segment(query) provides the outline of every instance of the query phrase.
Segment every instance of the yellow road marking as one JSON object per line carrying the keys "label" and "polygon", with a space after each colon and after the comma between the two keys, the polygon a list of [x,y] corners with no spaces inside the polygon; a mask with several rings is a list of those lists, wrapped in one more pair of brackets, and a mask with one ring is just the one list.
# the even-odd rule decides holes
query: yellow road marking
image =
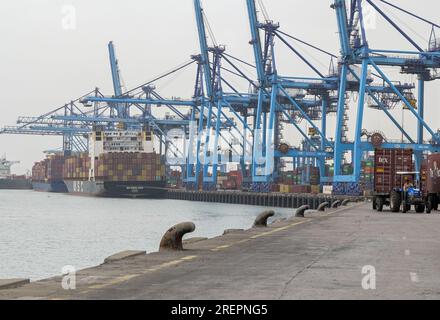
{"label": "yellow road marking", "polygon": [[251,241],[251,238],[248,238],[234,242],[229,245],[224,245],[211,249],[211,251],[215,252],[222,251],[220,250],[225,249],[233,246],[239,244],[245,243]]}
{"label": "yellow road marking", "polygon": [[364,203],[357,203],[350,206],[344,207],[343,207],[340,209],[326,213],[326,216],[334,214],[339,212],[346,211],[348,209],[352,209],[362,205]]}
{"label": "yellow road marking", "polygon": [[225,245],[219,246],[215,248],[211,249],[211,251],[220,251],[220,250],[228,248],[232,246],[234,244],[229,244],[231,245]]}
{"label": "yellow road marking", "polygon": [[243,243],[248,242],[252,239],[249,238],[248,239],[244,239],[236,242],[233,244],[239,244]]}
{"label": "yellow road marking", "polygon": [[116,285],[130,280],[140,275],[138,274],[133,274],[129,275],[126,275],[115,278],[108,282],[101,284],[90,286],[89,289],[99,289],[114,285]]}
{"label": "yellow road marking", "polygon": [[293,223],[288,225],[284,227],[282,227],[266,232],[262,233],[258,235],[252,236],[251,239],[255,239],[269,235],[283,231],[291,228],[295,226],[303,224],[307,222],[311,221],[311,219],[307,219],[300,222]]}
{"label": "yellow road marking", "polygon": [[187,256],[182,258],[181,259],[181,260],[188,261],[193,260],[197,258],[197,256]]}
{"label": "yellow road marking", "polygon": [[312,219],[306,219],[306,220],[299,222],[293,223],[289,225],[282,227],[266,232],[241,240],[231,243],[231,244],[219,246],[215,248],[211,249],[211,251],[216,252],[225,249],[229,248],[235,245],[240,244],[251,241],[251,240],[266,236],[286,230],[298,225],[305,223],[310,221]]}
{"label": "yellow road marking", "polygon": [[[183,260],[179,260],[181,259],[177,260],[176,260],[164,263],[154,268],[155,270],[159,270],[173,266],[177,265],[185,261]],[[150,269],[145,270],[148,272],[149,270]]]}
{"label": "yellow road marking", "polygon": [[[164,269],[169,267],[178,265],[184,262],[196,259],[198,257],[193,255],[194,256],[188,256],[180,258],[180,259],[167,262],[161,264],[147,269],[143,271],[139,274],[133,274],[117,277],[108,282],[100,284],[94,285],[87,288],[91,289],[100,289],[119,284],[140,276],[144,274],[146,274]],[[86,293],[89,291],[84,291],[81,293]]]}

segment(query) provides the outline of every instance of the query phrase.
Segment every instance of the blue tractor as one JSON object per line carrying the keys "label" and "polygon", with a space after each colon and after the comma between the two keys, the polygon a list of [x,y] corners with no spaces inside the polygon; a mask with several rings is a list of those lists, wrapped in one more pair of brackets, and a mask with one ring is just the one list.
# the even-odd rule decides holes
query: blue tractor
{"label": "blue tractor", "polygon": [[[410,184],[410,179],[401,179],[402,183],[401,187],[393,189],[390,196],[390,203],[391,211],[395,212],[399,212],[400,208],[404,214],[411,210],[411,207],[414,206],[415,211],[418,213],[424,213],[426,206],[425,199],[421,190],[420,187],[414,186],[411,182]],[[407,176],[412,176],[415,178],[411,181],[416,181],[416,177],[418,174],[418,172],[398,172],[397,175]]]}

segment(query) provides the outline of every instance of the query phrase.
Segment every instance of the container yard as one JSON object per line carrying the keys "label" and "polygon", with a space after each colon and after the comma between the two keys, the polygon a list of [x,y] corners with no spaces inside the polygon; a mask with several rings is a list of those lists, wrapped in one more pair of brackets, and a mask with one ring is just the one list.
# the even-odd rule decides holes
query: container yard
{"label": "container yard", "polygon": [[[84,83],[96,84],[79,96],[77,90],[84,84],[75,77],[60,81],[61,89],[43,103],[56,103],[61,97],[67,101],[56,108],[39,107],[22,111],[35,114],[17,117],[16,124],[0,127],[0,138],[11,135],[27,136],[38,141],[40,147],[21,150],[8,141],[8,148],[33,162],[30,176],[10,174],[12,162],[0,159],[0,189],[33,189],[32,195],[69,202],[71,214],[85,209],[83,203],[106,205],[130,218],[131,208],[137,208],[136,222],[152,219],[147,231],[153,234],[159,252],[130,249],[105,258],[103,265],[80,271],[80,289],[71,293],[58,290],[59,279],[42,280],[41,297],[48,298],[200,298],[204,289],[207,298],[227,299],[230,293],[236,299],[332,298],[332,292],[343,298],[439,297],[440,283],[430,275],[438,275],[439,256],[435,251],[440,241],[432,226],[440,226],[440,127],[436,96],[440,78],[440,22],[435,20],[440,4],[422,0],[420,4],[405,0],[328,0],[300,6],[298,1],[226,0],[221,4],[212,0],[167,3],[135,0],[140,9],[155,13],[148,19],[141,18],[135,30],[114,30],[110,24],[100,33],[99,8],[94,6],[95,16],[82,10],[84,26],[72,28],[72,41],[85,40],[85,29],[92,35],[90,50],[79,50],[76,42],[63,57],[67,75],[84,71]],[[238,220],[242,212],[252,212],[252,221],[235,225],[208,239],[194,222],[221,223],[222,208]],[[39,291],[34,283],[3,293],[0,274],[0,299],[33,296]],[[370,266],[383,281],[378,287],[360,278]],[[156,208],[175,210],[176,223],[163,222]],[[111,219],[93,216],[80,222],[89,226],[112,223]],[[146,34],[155,47],[119,34]],[[56,60],[43,66],[45,71],[62,69]],[[177,25],[175,13],[168,10],[171,4],[180,18],[194,21]],[[190,206],[202,206],[206,216],[191,213]],[[118,242],[103,229],[96,237]],[[124,239],[130,238],[130,226],[118,229]],[[35,73],[42,74],[41,91],[49,79],[35,66]],[[71,237],[50,240],[49,249]],[[9,207],[7,216],[10,220],[18,213]],[[169,61],[185,61],[170,69]],[[185,235],[195,232],[196,237],[182,240]],[[243,276],[241,268],[248,268],[250,275]],[[169,27],[182,34],[169,35]],[[102,64],[108,67],[107,74],[102,74]],[[96,27],[87,23],[95,17]],[[83,66],[78,61],[95,61]],[[264,289],[251,283],[261,282]],[[115,39],[103,39],[105,33]],[[68,63],[77,63],[73,71]]]}

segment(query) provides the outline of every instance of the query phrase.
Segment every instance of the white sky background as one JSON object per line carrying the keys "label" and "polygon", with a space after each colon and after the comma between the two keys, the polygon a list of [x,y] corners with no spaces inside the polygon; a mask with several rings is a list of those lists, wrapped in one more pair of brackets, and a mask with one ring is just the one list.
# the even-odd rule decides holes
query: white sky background
{"label": "white sky background", "polygon": [[[105,94],[112,95],[111,76],[108,59],[107,44],[110,39],[114,41],[123,78],[128,88],[134,87],[188,60],[191,55],[199,52],[196,24],[192,0],[128,0],[124,1],[108,0],[37,0],[0,1],[0,33],[1,37],[0,54],[1,75],[0,80],[0,126],[14,125],[18,116],[36,116],[53,109],[97,87]],[[272,20],[280,22],[283,31],[308,41],[336,54],[339,50],[335,12],[330,8],[331,0],[266,0],[265,4]],[[228,53],[253,63],[252,47],[248,44],[250,37],[245,0],[204,0],[203,4],[218,43],[227,45]],[[6,153],[10,160],[19,160],[23,163],[14,167],[14,172],[24,172],[44,156],[41,151],[61,147],[61,138],[33,136],[0,136],[0,154]],[[368,30],[370,46],[374,48],[401,49],[413,48],[378,15],[376,28]],[[190,99],[194,88],[195,70],[194,66],[171,80],[157,83],[158,91],[165,97],[178,96]],[[277,58],[280,75],[313,76],[312,72],[278,42],[277,46],[278,52]],[[440,24],[440,2],[430,0],[394,0],[394,2]],[[399,139],[400,135],[381,112],[367,110],[364,127],[370,130],[381,129],[392,139]],[[438,128],[439,111],[436,104],[440,100],[439,81],[427,84],[426,111],[428,121],[434,128]],[[422,47],[426,47],[431,27],[387,8],[387,12],[392,12],[411,28],[404,27]],[[62,28],[63,10],[65,5],[72,5],[76,8],[77,26],[75,30],[66,30]],[[318,67],[326,74],[329,61],[327,57],[307,49],[319,62]],[[417,79],[410,76],[398,76],[404,82],[413,82]],[[407,120],[404,126],[413,133],[414,122]],[[293,130],[285,134],[292,135],[292,141],[298,141]],[[400,119],[401,111],[395,111],[396,117]],[[330,125],[329,131],[333,136],[334,126]]]}

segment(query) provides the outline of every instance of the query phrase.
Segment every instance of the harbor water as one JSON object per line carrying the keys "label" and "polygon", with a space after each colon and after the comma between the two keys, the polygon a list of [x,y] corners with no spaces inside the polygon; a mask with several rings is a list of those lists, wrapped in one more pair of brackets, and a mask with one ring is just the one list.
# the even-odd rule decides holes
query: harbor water
{"label": "harbor water", "polygon": [[[63,266],[73,266],[77,270],[101,264],[106,257],[122,250],[145,250],[149,252],[157,251],[162,236],[167,229],[174,224],[186,221],[193,221],[196,225],[196,231],[189,237],[214,237],[222,234],[224,229],[233,228],[247,229],[251,226],[255,217],[267,208],[243,205],[235,205],[169,200],[116,199],[72,196],[73,195],[25,191],[0,190],[0,278],[28,278],[36,280],[61,274]],[[293,214],[293,210],[276,208],[277,217],[285,217]]]}

